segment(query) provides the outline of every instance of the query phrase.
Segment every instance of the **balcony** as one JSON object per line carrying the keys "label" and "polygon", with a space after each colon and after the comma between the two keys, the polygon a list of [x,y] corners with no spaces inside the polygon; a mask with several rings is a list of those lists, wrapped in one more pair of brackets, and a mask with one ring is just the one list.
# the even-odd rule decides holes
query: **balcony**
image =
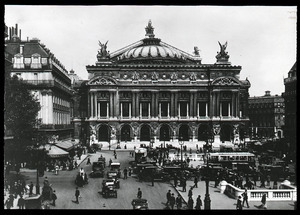
{"label": "balcony", "polygon": [[59,88],[64,91],[71,94],[71,88],[64,86],[60,83],[55,80],[22,80],[25,82],[31,85],[37,86],[40,87],[46,87],[44,88],[51,87],[55,87]]}
{"label": "balcony", "polygon": [[43,124],[39,126],[39,129],[72,129],[73,127],[73,125],[71,124]]}

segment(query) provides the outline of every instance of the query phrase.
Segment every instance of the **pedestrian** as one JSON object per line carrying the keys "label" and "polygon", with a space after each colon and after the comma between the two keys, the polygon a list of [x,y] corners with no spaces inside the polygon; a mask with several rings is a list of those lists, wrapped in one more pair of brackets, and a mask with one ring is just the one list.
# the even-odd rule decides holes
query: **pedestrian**
{"label": "pedestrian", "polygon": [[273,189],[278,189],[278,185],[277,181],[278,180],[274,181],[273,185]]}
{"label": "pedestrian", "polygon": [[202,202],[201,197],[199,194],[196,200],[196,204],[195,209],[197,210],[201,210]]}
{"label": "pedestrian", "polygon": [[76,203],[79,203],[78,198],[80,195],[80,190],[79,192],[78,187],[76,187],[75,195],[76,199]]}
{"label": "pedestrian", "polygon": [[243,209],[242,206],[242,198],[243,197],[239,196],[237,202],[236,209],[238,210],[242,210]]}
{"label": "pedestrian", "polygon": [[192,197],[193,195],[193,191],[192,193],[193,187],[191,187],[188,193],[188,197]]}
{"label": "pedestrian", "polygon": [[267,176],[267,186],[271,186],[270,185],[271,178],[269,174]]}
{"label": "pedestrian", "polygon": [[77,161],[75,159],[74,164],[74,166],[77,170],[78,166]]}
{"label": "pedestrian", "polygon": [[266,195],[267,194],[263,194],[261,201],[263,203],[258,207],[260,208],[267,209]]}
{"label": "pedestrian", "polygon": [[179,194],[178,195],[176,199],[176,205],[178,210],[180,210],[182,206],[182,200]]}
{"label": "pedestrian", "polygon": [[174,195],[174,193],[172,193],[170,199],[170,204],[172,211],[174,209],[175,201],[176,201]]}
{"label": "pedestrian", "polygon": [[54,191],[53,189],[52,198],[52,202],[53,200],[52,205],[55,206],[56,206],[55,202],[57,198],[56,193],[55,189]]}
{"label": "pedestrian", "polygon": [[243,199],[242,205],[244,208],[244,204],[246,201],[247,207],[248,208],[249,208],[248,199],[247,189],[246,188],[243,194],[242,193]]}
{"label": "pedestrian", "polygon": [[5,202],[4,207],[5,205],[7,209],[10,209],[11,207],[11,203],[9,197]]}
{"label": "pedestrian", "polygon": [[90,165],[91,163],[90,158],[88,158],[87,161],[86,165]]}
{"label": "pedestrian", "polygon": [[30,195],[34,194],[32,193],[33,191],[33,185],[34,187],[33,182],[31,182],[29,186],[29,195]]}
{"label": "pedestrian", "polygon": [[21,194],[19,199],[18,202],[19,209],[24,209],[25,203],[25,201],[22,195]]}
{"label": "pedestrian", "polygon": [[189,197],[188,202],[188,210],[193,210],[193,206],[194,202],[192,198],[193,197]]}
{"label": "pedestrian", "polygon": [[114,154],[115,159],[117,159],[117,153]]}
{"label": "pedestrian", "polygon": [[138,188],[137,198],[141,199],[142,197],[142,190],[141,192],[140,188]]}
{"label": "pedestrian", "polygon": [[198,184],[198,180],[197,176],[195,176],[194,181],[194,187],[198,188],[197,182]]}
{"label": "pedestrian", "polygon": [[178,181],[177,174],[175,172],[174,177],[174,187],[177,187]]}
{"label": "pedestrian", "polygon": [[55,170],[55,175],[58,175],[59,167],[60,166],[56,165]]}
{"label": "pedestrian", "polygon": [[129,171],[128,175],[131,176],[132,171],[131,167],[129,167]]}
{"label": "pedestrian", "polygon": [[220,180],[220,174],[218,170],[216,177],[215,178],[215,184],[214,186],[216,189],[218,185]]}
{"label": "pedestrian", "polygon": [[171,195],[171,190],[168,190],[168,191],[166,195],[167,200],[166,205],[168,205],[170,201]]}
{"label": "pedestrian", "polygon": [[183,189],[182,192],[186,192],[186,181],[184,177],[182,180],[182,185]]}
{"label": "pedestrian", "polygon": [[111,158],[110,157],[109,164],[110,167],[112,162]]}
{"label": "pedestrian", "polygon": [[126,167],[125,168],[123,171],[124,175],[124,179],[127,179],[127,171],[128,171]]}
{"label": "pedestrian", "polygon": [[152,175],[151,178],[152,186],[154,186],[154,175]]}

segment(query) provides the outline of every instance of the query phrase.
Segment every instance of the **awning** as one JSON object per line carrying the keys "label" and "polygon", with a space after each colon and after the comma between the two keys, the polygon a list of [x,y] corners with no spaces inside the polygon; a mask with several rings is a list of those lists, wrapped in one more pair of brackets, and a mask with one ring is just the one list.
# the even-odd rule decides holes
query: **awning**
{"label": "awning", "polygon": [[73,140],[64,140],[62,141],[58,141],[54,144],[58,147],[67,151],[71,150],[72,149],[76,146],[79,145],[79,141],[77,140],[71,141]]}
{"label": "awning", "polygon": [[[48,151],[47,155],[52,158],[54,158],[65,157],[69,155],[70,154],[66,151],[54,145],[47,144],[46,146],[45,144],[45,149]],[[39,148],[43,148],[43,146],[42,146]]]}

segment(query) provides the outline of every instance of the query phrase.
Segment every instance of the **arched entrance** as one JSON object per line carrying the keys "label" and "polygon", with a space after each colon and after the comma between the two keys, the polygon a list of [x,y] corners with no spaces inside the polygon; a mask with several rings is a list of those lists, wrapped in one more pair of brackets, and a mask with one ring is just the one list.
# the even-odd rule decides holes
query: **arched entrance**
{"label": "arched entrance", "polygon": [[187,125],[181,125],[179,129],[179,138],[183,137],[182,138],[182,140],[185,141],[189,141],[189,126]]}
{"label": "arched entrance", "polygon": [[131,129],[130,125],[127,124],[125,125],[121,128],[121,141],[131,141]]}
{"label": "arched entrance", "polygon": [[201,124],[198,129],[198,141],[207,141],[208,130],[208,126],[204,124]]}
{"label": "arched entrance", "polygon": [[108,142],[110,141],[110,130],[108,126],[106,125],[101,125],[98,130],[99,132],[97,133],[99,133],[98,137],[98,141],[103,142],[103,141]]}
{"label": "arched entrance", "polygon": [[150,126],[148,125],[142,125],[140,131],[140,141],[150,141],[150,133],[151,129],[150,131]]}
{"label": "arched entrance", "polygon": [[160,133],[159,140],[162,141],[169,141],[170,139],[170,131],[169,126],[164,124],[165,125],[162,125],[160,129]]}
{"label": "arched entrance", "polygon": [[220,139],[222,142],[225,141],[231,141],[231,137],[232,131],[231,126],[227,124],[225,124],[221,126]]}

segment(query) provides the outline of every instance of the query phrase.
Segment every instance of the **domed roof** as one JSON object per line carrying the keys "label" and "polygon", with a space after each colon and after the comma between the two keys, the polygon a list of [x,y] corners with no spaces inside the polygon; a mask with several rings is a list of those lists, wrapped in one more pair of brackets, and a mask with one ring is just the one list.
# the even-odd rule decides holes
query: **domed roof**
{"label": "domed roof", "polygon": [[[121,59],[136,58],[154,58],[158,57],[167,58],[167,57],[172,58],[178,58],[182,59],[183,55],[177,50],[173,48],[160,44],[160,41],[155,41],[156,43],[149,43],[151,42],[146,39],[143,40],[143,45],[138,47],[135,47],[126,51],[121,57]],[[154,41],[150,41],[153,42],[155,42]],[[153,40],[155,39],[150,39]]]}

